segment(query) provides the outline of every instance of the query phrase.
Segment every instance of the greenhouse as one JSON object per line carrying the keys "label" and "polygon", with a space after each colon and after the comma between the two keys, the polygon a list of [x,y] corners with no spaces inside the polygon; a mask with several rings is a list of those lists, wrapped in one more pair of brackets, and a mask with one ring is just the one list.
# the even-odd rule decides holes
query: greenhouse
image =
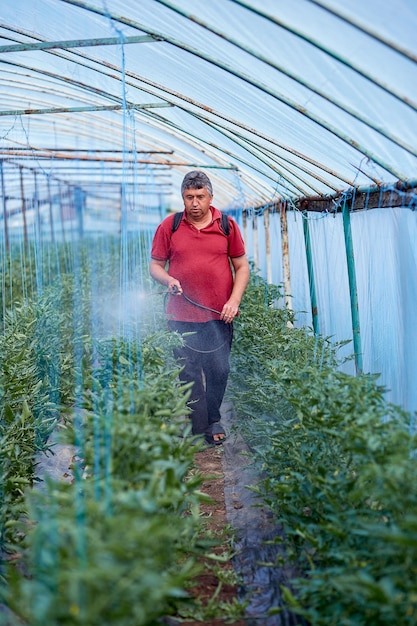
{"label": "greenhouse", "polygon": [[[368,626],[417,624],[417,458],[416,454],[417,370],[417,6],[413,0],[122,0],[2,0],[0,8],[0,372],[0,626],[148,626],[160,624]],[[207,448],[195,437],[193,388],[176,358],[188,337],[167,327],[171,303],[188,299],[166,273],[176,262],[154,252],[160,223],[187,208],[185,177],[194,171],[207,176],[212,186],[212,205],[226,217],[227,265],[236,286],[244,258],[251,273],[231,326],[224,310],[206,306],[219,285],[210,283],[194,308],[208,309],[221,324],[233,329],[229,376],[222,409],[225,441]],[[206,488],[210,480],[207,459],[223,474],[225,519],[222,537],[210,527]],[[45,460],[57,459],[60,449],[73,451],[64,481],[41,471]],[[211,597],[200,597],[194,586],[209,569],[216,582]],[[203,247],[186,250],[195,255],[194,275],[202,274]],[[245,252],[231,253],[231,238],[241,236]],[[163,281],[149,270],[156,258]]]}

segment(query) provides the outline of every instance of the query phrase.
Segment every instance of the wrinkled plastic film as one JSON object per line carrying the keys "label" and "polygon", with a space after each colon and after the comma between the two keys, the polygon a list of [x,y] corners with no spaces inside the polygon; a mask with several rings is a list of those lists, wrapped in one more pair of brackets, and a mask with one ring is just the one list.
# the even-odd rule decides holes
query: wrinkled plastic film
{"label": "wrinkled plastic film", "polygon": [[[229,435],[223,446],[224,454],[222,460],[224,476],[224,490],[227,521],[232,527],[235,535],[233,565],[239,579],[239,599],[248,603],[245,614],[248,626],[292,626],[301,625],[305,623],[300,617],[290,613],[283,603],[281,586],[291,587],[291,582],[297,575],[295,567],[288,561],[284,546],[279,540],[283,535],[283,531],[258,495],[251,488],[259,482],[260,474],[254,465],[249,448],[240,434],[236,432],[236,422],[232,404],[225,402],[222,407],[222,421]],[[278,607],[282,610],[279,614],[267,616],[269,611]]]}

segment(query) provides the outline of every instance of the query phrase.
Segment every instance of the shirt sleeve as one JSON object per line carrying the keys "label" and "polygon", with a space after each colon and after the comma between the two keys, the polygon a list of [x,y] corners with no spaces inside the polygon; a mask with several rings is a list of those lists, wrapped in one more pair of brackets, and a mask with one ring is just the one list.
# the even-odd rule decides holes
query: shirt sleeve
{"label": "shirt sleeve", "polygon": [[173,216],[169,216],[162,221],[157,228],[152,243],[151,254],[151,258],[156,260],[167,261],[170,257],[172,229],[172,224]]}

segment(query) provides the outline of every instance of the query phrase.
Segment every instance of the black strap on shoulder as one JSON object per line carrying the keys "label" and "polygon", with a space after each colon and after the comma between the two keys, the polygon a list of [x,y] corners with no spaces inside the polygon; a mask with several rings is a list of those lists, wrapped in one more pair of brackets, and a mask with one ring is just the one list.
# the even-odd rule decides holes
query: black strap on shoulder
{"label": "black strap on shoulder", "polygon": [[179,226],[183,216],[183,212],[178,212],[174,214],[174,218],[172,224],[172,233],[173,233],[177,230]]}
{"label": "black strap on shoulder", "polygon": [[228,236],[230,232],[230,224],[228,216],[226,214],[222,213],[221,218],[221,226],[223,231],[226,236]]}
{"label": "black strap on shoulder", "polygon": [[[228,217],[226,214],[222,213],[221,218],[221,226],[223,231],[226,236],[228,236],[230,232],[230,225]],[[176,212],[174,216],[172,224],[172,233],[174,233],[178,228],[180,224],[183,217],[183,212]]]}

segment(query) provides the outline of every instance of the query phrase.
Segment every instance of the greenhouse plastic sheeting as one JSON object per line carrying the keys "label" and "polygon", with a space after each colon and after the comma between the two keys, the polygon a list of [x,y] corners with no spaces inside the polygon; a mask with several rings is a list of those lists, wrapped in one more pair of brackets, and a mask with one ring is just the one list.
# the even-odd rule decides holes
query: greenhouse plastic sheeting
{"label": "greenhouse plastic sheeting", "polygon": [[[417,300],[417,252],[415,244],[417,237],[416,211],[404,208],[382,208],[356,212],[351,215],[352,235],[354,249],[363,363],[363,370],[381,375],[377,381],[386,387],[388,400],[412,412],[417,411],[417,389],[414,381],[417,374],[417,310],[415,304]],[[295,211],[288,214],[289,257],[291,262],[291,305],[296,314],[296,325],[310,330],[313,324],[303,227],[303,221],[307,219],[310,229],[317,297],[318,329],[321,335],[331,338],[334,343],[350,341],[339,349],[338,356],[344,362],[343,371],[355,375],[355,363],[351,358],[353,351],[352,341],[353,335],[346,252],[341,214],[311,213],[307,216]],[[268,261],[265,243],[266,236],[263,216],[252,215],[247,221],[245,232],[248,255],[256,261],[262,275],[268,276]],[[282,244],[279,213],[270,215],[268,233],[272,254],[269,282],[281,285],[284,281],[282,261],[277,260]]]}
{"label": "greenhouse plastic sheeting", "polygon": [[[281,197],[289,198],[330,193],[350,187],[415,179],[417,161],[417,65],[417,12],[414,0],[400,0],[395,3],[375,0],[343,2],[332,0],[130,0],[3,0],[0,9],[0,155],[23,163],[42,168],[62,180],[92,185],[106,179],[130,180],[134,168],[123,158],[119,169],[102,159],[98,168],[80,154],[133,154],[145,182],[170,205],[179,202],[178,190],[184,173],[193,166],[210,168],[218,207],[260,206]],[[70,167],[68,160],[42,156],[41,149],[52,151],[49,155],[77,151],[76,167]],[[168,165],[169,174],[164,182],[158,169]]]}

